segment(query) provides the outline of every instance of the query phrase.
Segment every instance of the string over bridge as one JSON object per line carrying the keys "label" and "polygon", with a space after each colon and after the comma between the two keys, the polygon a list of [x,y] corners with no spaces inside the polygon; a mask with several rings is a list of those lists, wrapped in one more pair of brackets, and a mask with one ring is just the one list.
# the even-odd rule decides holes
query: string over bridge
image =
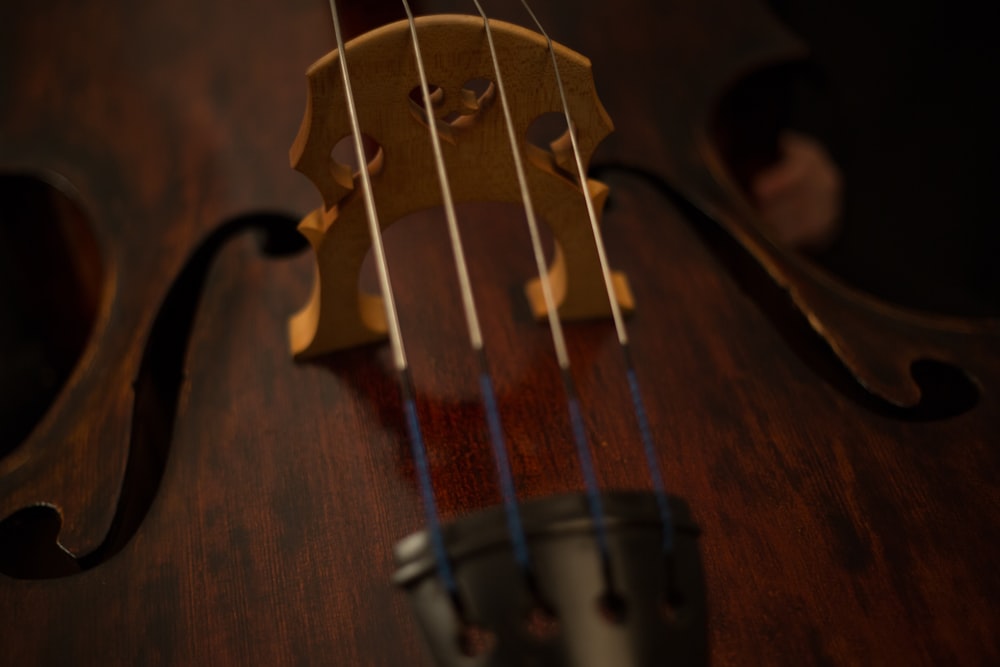
{"label": "string over bridge", "polygon": [[[357,89],[356,102],[363,131],[372,141],[368,169],[383,230],[408,214],[442,204],[431,152],[427,148],[427,124],[432,122],[440,134],[455,201],[521,202],[521,198],[504,132],[502,115],[492,106],[489,91],[469,87],[470,82],[490,81],[493,70],[480,19],[469,16],[430,16],[416,19],[434,90],[431,110],[422,103],[408,26],[405,21],[386,26],[347,43],[354,78],[376,84]],[[313,65],[308,72],[308,102],[305,117],[290,154],[293,167],[309,177],[323,196],[323,205],[304,218],[299,227],[316,253],[317,275],[309,301],[288,323],[292,352],[302,359],[382,339],[386,332],[381,298],[358,290],[358,275],[371,243],[352,167],[337,159],[333,149],[350,131],[339,74],[339,54],[335,50]],[[527,175],[538,215],[549,225],[557,246],[549,271],[561,319],[581,319],[610,316],[611,312],[579,182],[559,162],[558,152],[525,151],[530,165]],[[503,22],[491,21],[498,52],[505,61],[515,62],[505,82],[510,97],[517,101],[512,114],[517,133],[526,143],[528,128],[542,114],[562,111],[546,41],[534,32]],[[556,44],[553,51],[563,77],[582,155],[587,160],[613,126],[596,94],[588,59]],[[536,317],[544,317],[545,309],[537,278],[526,283],[526,294]],[[625,311],[634,307],[625,276],[614,274],[616,299]],[[586,186],[599,212],[609,192],[604,184],[588,178]]]}

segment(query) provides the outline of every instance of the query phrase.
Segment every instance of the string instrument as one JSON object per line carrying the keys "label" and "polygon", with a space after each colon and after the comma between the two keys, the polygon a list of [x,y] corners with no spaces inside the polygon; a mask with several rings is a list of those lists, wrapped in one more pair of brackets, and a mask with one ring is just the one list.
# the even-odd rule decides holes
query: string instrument
{"label": "string instrument", "polygon": [[[0,461],[0,641],[7,664],[770,664],[988,664],[997,660],[998,573],[998,324],[927,316],[895,308],[850,289],[766,237],[713,134],[720,103],[746,74],[805,55],[803,46],[757,4],[739,1],[576,3],[570,15],[553,6],[486,6],[488,21],[466,3],[425,3],[412,23],[391,3],[335,7],[337,30],[325,3],[103,2],[4,6],[0,24],[17,27],[2,43],[3,230],[12,330],[4,387],[6,449]],[[455,266],[456,228],[467,260]]]}

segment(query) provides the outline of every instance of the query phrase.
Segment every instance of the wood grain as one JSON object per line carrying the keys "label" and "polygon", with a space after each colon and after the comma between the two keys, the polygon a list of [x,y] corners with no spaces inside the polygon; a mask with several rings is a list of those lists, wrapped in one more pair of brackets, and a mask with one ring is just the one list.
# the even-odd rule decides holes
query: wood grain
{"label": "wood grain", "polygon": [[[79,558],[77,575],[29,580],[0,576],[0,641],[8,664],[428,664],[403,594],[392,587],[391,544],[422,525],[420,501],[387,350],[375,345],[311,363],[292,362],[284,323],[311,290],[311,258],[275,259],[261,252],[254,221],[228,228],[226,221],[251,212],[311,208],[316,198],[307,181],[287,169],[286,153],[302,113],[305,70],[332,42],[323,3],[119,3],[3,5],[0,24],[18,26],[11,40],[0,40],[0,132],[4,169],[50,169],[66,175],[92,218],[107,274],[102,318],[74,375],[35,432],[0,464],[0,517],[46,503],[63,517],[58,544]],[[974,363],[979,392],[972,409],[942,419],[872,403],[755,257],[693,208],[679,208],[649,183],[670,175],[677,146],[690,146],[691,118],[704,120],[719,83],[795,52],[795,42],[752,2],[582,3],[570,15],[539,8],[555,37],[592,58],[601,95],[619,130],[600,148],[607,159],[637,168],[606,172],[612,198],[603,224],[612,263],[627,273],[636,301],[632,345],[669,489],[686,500],[702,532],[712,658],[715,664],[991,664],[1000,661],[998,624],[1000,519],[996,338],[957,331],[930,342],[950,351],[954,363]],[[446,520],[499,501],[442,219],[436,210],[410,215],[387,231],[387,244],[440,506]],[[466,240],[519,491],[527,499],[581,488],[547,331],[536,325],[520,287],[533,271],[526,235],[515,206],[465,204],[459,218],[477,221]],[[134,403],[132,386],[162,303],[192,257],[211,269],[185,303],[196,315],[177,369],[171,436],[152,502],[133,535],[110,558],[87,561],[112,531],[136,419],[158,410]],[[606,488],[647,488],[614,334],[607,322],[569,326],[570,348],[601,483]],[[865,319],[849,299],[835,302],[865,336],[891,346],[905,321]],[[688,183],[718,193],[716,176],[706,166]]]}

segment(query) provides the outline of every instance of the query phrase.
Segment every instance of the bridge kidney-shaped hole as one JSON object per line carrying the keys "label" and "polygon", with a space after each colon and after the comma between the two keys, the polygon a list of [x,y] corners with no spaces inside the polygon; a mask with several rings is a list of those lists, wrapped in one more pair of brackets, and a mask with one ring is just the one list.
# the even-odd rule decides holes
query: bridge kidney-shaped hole
{"label": "bridge kidney-shaped hole", "polygon": [[[353,180],[359,176],[360,172],[355,143],[353,136],[349,135],[340,139],[334,146],[330,154],[330,158],[333,165],[335,178],[346,187],[353,187]],[[362,146],[369,175],[374,176],[380,172],[383,166],[384,154],[382,147],[377,141],[368,135],[362,133]]]}
{"label": "bridge kidney-shaped hole", "polygon": [[494,84],[491,80],[483,78],[476,78],[466,81],[463,85],[461,91],[461,103],[463,108],[461,111],[455,110],[442,119],[454,128],[463,128],[470,127],[479,119],[480,114],[491,107],[495,99],[496,89]]}
{"label": "bridge kidney-shaped hole", "polygon": [[0,174],[0,323],[0,345],[4,358],[0,370],[0,456],[9,453],[28,436],[49,409],[81,357],[95,324],[106,278],[97,240],[89,220],[76,200],[52,181],[25,174]]}
{"label": "bridge kidney-shaped hole", "polygon": [[474,78],[467,81],[463,84],[461,92],[463,105],[472,110],[484,109],[492,105],[496,95],[496,86],[492,80],[485,78]]}
{"label": "bridge kidney-shaped hole", "polygon": [[[490,79],[476,77],[463,83],[457,100],[446,106],[446,96],[444,90],[436,84],[429,84],[429,96],[439,130],[444,129],[440,123],[454,129],[460,129],[471,127],[479,117],[480,113],[492,106],[496,95],[496,87]],[[416,84],[410,91],[408,96],[414,112],[423,124],[428,122],[428,114],[421,86]]]}
{"label": "bridge kidney-shaped hole", "polygon": [[[444,103],[444,90],[439,86],[429,82],[428,87],[432,107],[438,108]],[[421,85],[418,84],[411,89],[408,95],[410,100],[418,109],[422,110],[426,109]]]}
{"label": "bridge kidney-shaped hole", "polygon": [[554,169],[571,180],[576,180],[576,169],[574,161],[572,143],[564,112],[547,112],[537,117],[528,127],[525,138],[528,158],[541,168]]}
{"label": "bridge kidney-shaped hole", "polygon": [[555,150],[553,144],[561,148],[563,144],[569,142],[568,127],[566,121],[565,114],[561,112],[546,112],[537,117],[528,127],[526,136],[528,143],[537,147],[551,152]]}

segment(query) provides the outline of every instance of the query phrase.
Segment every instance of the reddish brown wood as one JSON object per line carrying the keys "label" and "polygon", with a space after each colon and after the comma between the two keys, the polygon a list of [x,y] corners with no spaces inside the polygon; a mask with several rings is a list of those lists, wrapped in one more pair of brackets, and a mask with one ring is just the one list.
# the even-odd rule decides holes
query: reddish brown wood
{"label": "reddish brown wood", "polygon": [[[84,560],[82,574],[29,581],[0,576],[0,643],[9,664],[426,664],[412,617],[391,582],[390,545],[421,525],[420,506],[386,349],[366,347],[320,363],[294,364],[287,354],[284,321],[305,297],[311,280],[309,258],[265,259],[250,235],[219,236],[222,249],[204,284],[184,363],[185,375],[159,488],[136,533],[109,559],[85,557],[104,542],[116,510],[133,428],[156,432],[164,397],[144,388],[139,360],[171,283],[203,239],[233,216],[267,209],[306,211],[317,203],[308,183],[287,168],[287,148],[301,119],[305,68],[332,44],[325,3],[121,3],[4,5],[0,24],[17,28],[0,46],[2,155],[4,169],[51,169],[67,176],[93,221],[108,275],[100,322],[81,363],[41,424],[17,450],[0,461],[0,516],[46,502],[62,512],[61,545]],[[688,501],[702,529],[713,661],[718,664],[987,664],[998,661],[1000,497],[997,490],[998,362],[994,332],[927,334],[889,311],[872,312],[836,288],[823,318],[881,346],[934,350],[974,371],[982,393],[973,409],[949,419],[916,419],[865,400],[850,376],[754,262],[760,259],[635,177],[608,172],[614,200],[605,218],[611,262],[627,271],[636,299],[633,344],[668,484]],[[721,85],[762,64],[801,53],[798,45],[751,2],[579,3],[571,16],[542,11],[555,36],[593,59],[604,102],[620,130],[604,147],[605,155],[673,179],[712,212],[731,230],[747,223],[723,177],[701,166],[708,152],[691,153],[691,127],[704,128]],[[447,518],[499,501],[441,220],[431,212],[395,226],[387,240],[441,507]],[[534,324],[518,290],[532,266],[517,208],[469,205],[460,211],[520,490],[532,498],[580,488],[546,331]],[[571,326],[570,345],[604,486],[646,487],[612,331],[606,322]],[[150,403],[133,406],[133,379],[142,393]],[[636,16],[652,38],[637,38]],[[796,279],[819,290],[807,270]]]}

